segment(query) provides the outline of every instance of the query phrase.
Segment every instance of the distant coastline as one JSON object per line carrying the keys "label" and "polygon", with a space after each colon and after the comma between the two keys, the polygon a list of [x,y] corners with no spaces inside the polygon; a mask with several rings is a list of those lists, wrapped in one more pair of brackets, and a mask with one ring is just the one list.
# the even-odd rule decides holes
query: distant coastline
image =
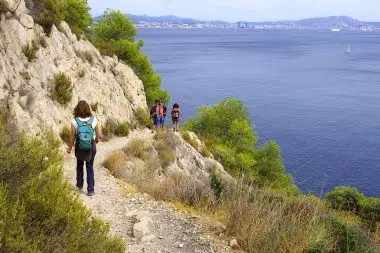
{"label": "distant coastline", "polygon": [[[294,30],[327,30],[340,31],[344,30],[357,31],[380,31],[380,22],[368,22],[362,21],[346,16],[336,16],[312,18],[292,21],[255,22],[240,20],[242,21],[230,22],[222,21],[218,20],[214,21],[205,21],[189,18],[184,18],[171,15],[155,17],[144,15],[140,16],[138,15],[126,14],[138,28],[230,28],[253,29],[271,29]],[[95,24],[102,16],[94,17]]]}

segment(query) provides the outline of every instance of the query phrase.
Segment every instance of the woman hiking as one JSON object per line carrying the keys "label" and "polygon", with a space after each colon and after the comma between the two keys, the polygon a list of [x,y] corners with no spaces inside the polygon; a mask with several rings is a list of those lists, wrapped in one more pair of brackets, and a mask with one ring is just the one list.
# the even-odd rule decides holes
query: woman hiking
{"label": "woman hiking", "polygon": [[99,141],[100,135],[100,129],[97,118],[93,116],[89,105],[86,101],[80,101],[77,105],[74,110],[74,117],[71,123],[71,133],[69,141],[69,146],[66,153],[71,153],[74,145],[75,145],[75,155],[77,159],[77,165],[76,170],[77,174],[76,181],[77,179],[76,185],[79,190],[83,191],[84,180],[83,179],[83,169],[84,163],[86,164],[87,184],[87,195],[92,197],[95,193],[94,188],[95,183],[94,178],[94,170],[93,166],[96,153],[96,145]]}
{"label": "woman hiking", "polygon": [[179,107],[179,104],[177,103],[176,102],[173,106],[173,108],[171,112],[173,126],[173,130],[174,132],[178,132],[179,124],[179,119],[182,115],[182,113]]}

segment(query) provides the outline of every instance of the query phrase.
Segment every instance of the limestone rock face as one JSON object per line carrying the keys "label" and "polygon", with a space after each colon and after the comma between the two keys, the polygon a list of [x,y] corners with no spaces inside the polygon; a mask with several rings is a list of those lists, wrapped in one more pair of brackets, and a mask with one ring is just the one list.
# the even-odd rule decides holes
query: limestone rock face
{"label": "limestone rock face", "polygon": [[[72,117],[73,109],[79,100],[85,100],[90,104],[98,104],[98,110],[94,113],[103,124],[108,119],[130,122],[134,121],[134,112],[138,107],[147,108],[143,84],[128,66],[119,62],[117,57],[102,57],[96,48],[89,42],[85,40],[79,40],[70,30],[67,24],[63,22],[59,31],[55,26],[49,36],[44,33],[42,27],[34,23],[33,18],[28,15],[24,0],[22,0],[16,13],[1,14],[0,27],[0,104],[8,106],[12,117],[19,129],[31,135],[36,134],[47,126],[51,126],[55,132],[59,132],[64,125],[68,125]],[[68,105],[64,106],[50,98],[49,91],[54,85],[54,76],[61,72],[70,77],[73,87],[73,96],[71,101]],[[36,58],[29,61],[22,49],[27,45],[32,45],[32,41],[37,45]],[[17,7],[18,0],[5,0],[12,9]]]}
{"label": "limestone rock face", "polygon": [[[177,138],[179,143],[176,148],[176,160],[168,169],[174,172],[181,172],[187,175],[197,178],[207,177],[208,178],[211,172],[215,172],[225,180],[230,181],[232,180],[231,176],[226,172],[221,164],[212,158],[212,156],[208,157],[204,157],[197,149],[193,147],[182,138],[179,133],[176,133]],[[193,132],[189,132],[190,136],[196,140],[200,147],[204,145]]]}

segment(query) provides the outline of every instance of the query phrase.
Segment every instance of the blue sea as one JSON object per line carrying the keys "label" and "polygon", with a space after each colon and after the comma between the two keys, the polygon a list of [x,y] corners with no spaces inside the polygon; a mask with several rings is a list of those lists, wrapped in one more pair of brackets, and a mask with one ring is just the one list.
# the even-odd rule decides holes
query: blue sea
{"label": "blue sea", "polygon": [[[370,32],[290,31],[227,29],[215,30],[193,29],[141,29],[138,36],[145,41],[144,50],[153,63],[156,70],[163,78],[163,87],[169,90],[173,102],[180,103],[186,119],[193,117],[200,106],[214,104],[227,96],[241,99],[250,112],[255,129],[262,143],[268,140],[275,140],[281,147],[285,165],[297,184],[303,191],[321,194],[339,185],[349,185],[358,188],[366,194],[372,196],[380,196],[380,33]],[[350,55],[344,55],[348,47],[352,50]]]}

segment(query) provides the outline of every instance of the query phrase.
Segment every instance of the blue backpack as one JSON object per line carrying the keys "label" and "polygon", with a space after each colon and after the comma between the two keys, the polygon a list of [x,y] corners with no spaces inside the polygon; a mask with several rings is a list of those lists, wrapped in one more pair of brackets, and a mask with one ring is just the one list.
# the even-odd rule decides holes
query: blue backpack
{"label": "blue backpack", "polygon": [[94,136],[94,130],[92,126],[92,125],[94,118],[92,117],[86,122],[82,122],[84,121],[79,120],[79,118],[75,118],[76,121],[78,126],[77,131],[77,140],[78,146],[77,146],[79,150],[92,150],[92,144]]}

